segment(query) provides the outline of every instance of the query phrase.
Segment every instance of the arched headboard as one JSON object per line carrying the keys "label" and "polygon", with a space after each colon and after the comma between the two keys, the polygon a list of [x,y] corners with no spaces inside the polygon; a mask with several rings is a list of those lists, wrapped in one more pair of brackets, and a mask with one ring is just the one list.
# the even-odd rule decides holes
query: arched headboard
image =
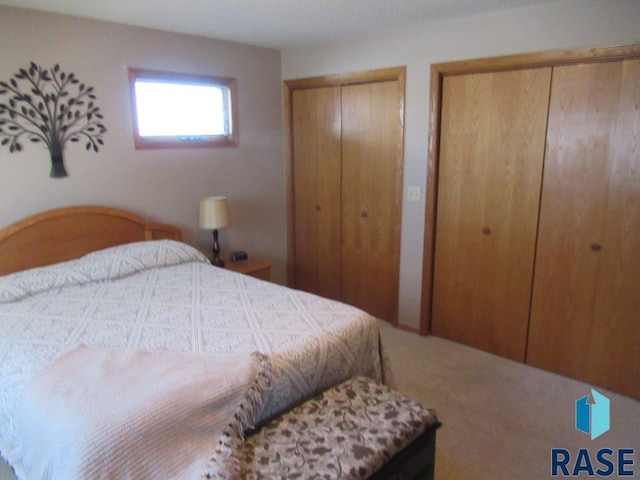
{"label": "arched headboard", "polygon": [[161,223],[149,222],[137,215],[120,209],[95,206],[74,206],[47,211],[28,217],[0,230],[0,274],[4,274],[73,259],[90,252],[117,245],[139,241],[161,239],[182,240],[181,231],[176,227]]}

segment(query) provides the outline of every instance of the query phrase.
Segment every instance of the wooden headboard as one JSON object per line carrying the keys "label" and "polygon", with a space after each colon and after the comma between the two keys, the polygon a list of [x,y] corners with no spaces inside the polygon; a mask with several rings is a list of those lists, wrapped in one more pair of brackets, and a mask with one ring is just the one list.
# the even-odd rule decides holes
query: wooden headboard
{"label": "wooden headboard", "polygon": [[149,222],[137,215],[120,209],[94,206],[77,206],[51,210],[28,217],[0,230],[0,275],[35,267],[73,259],[90,252],[117,245],[139,241],[161,239],[182,240],[181,231],[176,227],[161,223]]}

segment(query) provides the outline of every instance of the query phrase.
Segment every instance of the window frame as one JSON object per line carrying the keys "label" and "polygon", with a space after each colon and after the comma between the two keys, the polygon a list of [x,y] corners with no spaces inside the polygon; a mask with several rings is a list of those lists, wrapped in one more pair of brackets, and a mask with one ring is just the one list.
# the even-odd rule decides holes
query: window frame
{"label": "window frame", "polygon": [[[220,147],[233,147],[238,146],[237,90],[237,83],[236,78],[205,75],[180,73],[134,68],[128,68],[129,86],[132,112],[133,132],[135,149],[160,149],[183,148]],[[226,134],[188,137],[167,135],[163,136],[146,137],[139,134],[135,83],[139,80],[152,80],[185,84],[219,86],[225,87],[228,91],[227,103],[229,112],[227,112],[230,131]]]}

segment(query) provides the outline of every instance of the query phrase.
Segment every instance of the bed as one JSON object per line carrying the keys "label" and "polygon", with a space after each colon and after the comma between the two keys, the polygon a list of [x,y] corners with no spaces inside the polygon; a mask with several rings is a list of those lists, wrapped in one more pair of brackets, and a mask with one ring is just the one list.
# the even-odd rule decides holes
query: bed
{"label": "bed", "polygon": [[132,213],[112,208],[86,206],[58,209],[31,216],[0,231],[0,452],[20,479],[177,478],[235,478],[239,467],[237,455],[244,431],[351,377],[363,375],[388,384],[391,376],[381,351],[377,320],[357,308],[213,266],[201,252],[181,242],[180,230],[169,225],[147,221]]}

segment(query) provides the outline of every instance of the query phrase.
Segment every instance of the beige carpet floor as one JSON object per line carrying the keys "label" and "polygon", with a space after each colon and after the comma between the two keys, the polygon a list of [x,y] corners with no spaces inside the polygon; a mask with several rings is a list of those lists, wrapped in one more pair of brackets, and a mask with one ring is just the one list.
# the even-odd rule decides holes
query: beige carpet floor
{"label": "beige carpet floor", "polygon": [[[394,372],[397,389],[406,395],[436,410],[443,425],[437,436],[436,480],[519,480],[551,478],[551,448],[565,448],[575,456],[580,448],[587,448],[595,460],[595,451],[600,448],[635,448],[634,467],[635,477],[640,477],[640,402],[596,388],[611,400],[611,430],[593,441],[574,427],[574,400],[590,393],[590,386],[436,337],[422,337],[395,328],[381,321],[383,340]],[[13,479],[10,470],[0,461],[0,480]]]}
{"label": "beige carpet floor", "polygon": [[[436,337],[422,337],[394,328],[386,322],[381,322],[382,336],[394,372],[397,389],[409,397],[435,409],[443,425],[437,435],[436,480],[459,480],[466,479],[489,480],[515,479],[522,480],[551,478],[551,449],[565,448],[575,457],[581,448],[588,449],[596,470],[599,466],[594,453],[600,448],[634,448],[633,467],[625,466],[640,477],[640,402],[596,387],[597,391],[610,398],[610,431],[593,440],[587,435],[575,429],[575,400],[590,393],[591,386]],[[584,474],[579,478],[589,478]]]}

